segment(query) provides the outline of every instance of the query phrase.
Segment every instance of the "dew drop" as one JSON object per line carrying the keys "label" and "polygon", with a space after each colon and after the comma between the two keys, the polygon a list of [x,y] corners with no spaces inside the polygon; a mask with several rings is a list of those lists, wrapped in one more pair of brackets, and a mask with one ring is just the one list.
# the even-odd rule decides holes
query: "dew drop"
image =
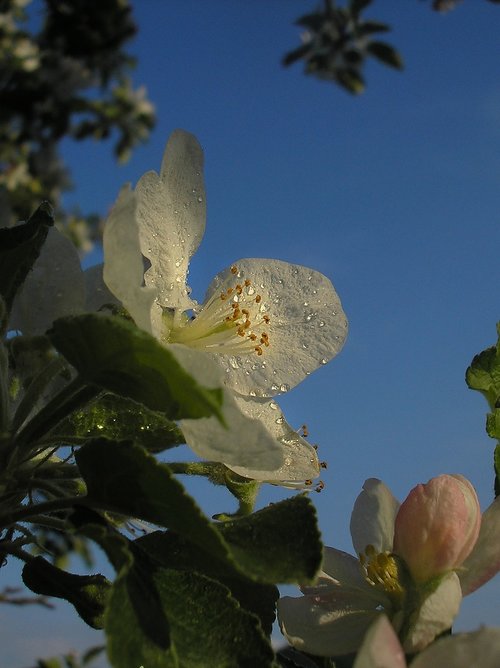
{"label": "dew drop", "polygon": [[203,202],[203,199],[200,195],[197,199],[198,202],[201,203]]}
{"label": "dew drop", "polygon": [[302,345],[302,349],[306,350],[307,348],[308,350],[308,345],[304,343]]}
{"label": "dew drop", "polygon": [[289,391],[290,387],[288,384],[282,383],[284,384],[281,384],[279,389],[280,389],[281,392],[285,392]]}
{"label": "dew drop", "polygon": [[278,418],[275,421],[275,423],[280,425],[284,423],[284,419],[282,416]]}
{"label": "dew drop", "polygon": [[303,304],[304,307],[307,307],[309,304],[309,302],[305,301]]}
{"label": "dew drop", "polygon": [[273,410],[277,410],[279,407],[277,403],[273,401],[271,403],[270,401],[269,407]]}
{"label": "dew drop", "polygon": [[239,368],[239,364],[237,359],[235,358],[237,357],[231,357],[229,358],[229,362],[230,366],[234,369],[238,369]]}
{"label": "dew drop", "polygon": [[255,390],[250,390],[249,392],[249,396],[256,397],[254,396],[258,396],[257,395]]}
{"label": "dew drop", "polygon": [[[271,386],[271,390],[273,391],[277,391],[279,390],[279,386],[277,384],[273,383]],[[273,405],[272,407],[274,407]]]}
{"label": "dew drop", "polygon": [[325,326],[325,322],[324,321],[320,321],[319,323],[319,327],[323,327]]}
{"label": "dew drop", "polygon": [[249,286],[247,292],[248,295],[252,295],[255,294],[255,289],[251,286]]}
{"label": "dew drop", "polygon": [[320,361],[321,364],[323,365],[327,364],[329,360],[326,358],[322,358]]}

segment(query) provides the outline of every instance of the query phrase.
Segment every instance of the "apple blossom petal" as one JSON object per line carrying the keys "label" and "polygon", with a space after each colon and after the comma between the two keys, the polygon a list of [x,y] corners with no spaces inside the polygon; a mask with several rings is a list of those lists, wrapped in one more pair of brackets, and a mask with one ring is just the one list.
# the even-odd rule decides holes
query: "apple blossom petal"
{"label": "apple blossom petal", "polygon": [[85,287],[78,253],[73,243],[55,228],[51,228],[39,256],[14,301],[8,329],[21,331],[24,335],[36,335],[44,333],[58,317],[73,315],[84,311]]}
{"label": "apple blossom petal", "polygon": [[189,260],[200,244],[205,229],[206,207],[203,177],[203,152],[196,138],[183,130],[176,130],[171,134],[165,149],[160,175],[153,171],[148,172],[142,176],[136,187],[137,209],[142,254],[152,263],[144,275],[145,285],[155,287],[160,305],[184,311],[193,308],[193,303],[188,296],[186,282]]}
{"label": "apple blossom petal", "polygon": [[385,484],[378,479],[372,478],[365,481],[362,491],[356,499],[351,517],[350,528],[354,549],[358,555],[364,552],[368,545],[372,545],[376,552],[392,551],[394,534],[394,522],[399,507],[399,503]]}
{"label": "apple blossom petal", "polygon": [[104,282],[103,277],[103,264],[91,266],[83,272],[86,291],[86,295],[85,310],[90,312],[99,310],[106,305],[120,305],[119,301],[110,291]]}
{"label": "apple blossom petal", "polygon": [[[389,599],[381,589],[375,588],[369,584],[364,576],[359,560],[351,555],[341,550],[325,546],[323,551],[322,573],[333,581],[329,586],[335,584],[346,590],[353,592],[362,592],[363,597],[367,600],[371,600],[375,601],[375,605],[381,605],[389,604]],[[303,592],[312,593],[308,589],[302,588]]]}
{"label": "apple blossom petal", "polygon": [[[239,466],[268,471],[278,469],[283,463],[282,447],[260,421],[246,416],[240,409],[229,390],[223,388],[222,412],[228,428],[222,425],[215,417],[181,420],[179,424],[189,447],[202,458]],[[170,344],[168,348],[188,372],[202,385],[209,388],[222,387],[222,375],[218,366],[204,353],[179,344]]]}
{"label": "apple blossom petal", "polygon": [[425,484],[420,484],[413,488],[400,507],[395,520],[394,551],[403,558],[415,580],[423,582],[445,572],[459,567],[471,551],[478,537],[481,518],[479,503],[476,493],[470,482],[461,476],[441,475],[430,480]]}
{"label": "apple blossom petal", "polygon": [[[269,397],[287,391],[296,385],[314,370],[330,361],[341,349],[347,334],[347,320],[341,306],[340,300],[329,279],[320,273],[302,266],[271,259],[243,259],[217,275],[209,286],[205,300],[205,305],[215,295],[231,290],[239,283],[243,288],[243,293],[238,298],[239,304],[250,311],[251,330],[257,335],[257,345],[243,345],[245,341],[241,341],[241,353],[237,351],[224,352],[223,346],[217,353],[219,363],[227,373],[226,382],[235,390],[244,395]],[[268,335],[269,345],[262,345],[262,356],[255,352],[263,330]]]}
{"label": "apple blossom petal", "polygon": [[[379,615],[375,620],[368,630],[365,636],[361,647],[356,657],[353,668],[406,668],[407,664],[403,650],[392,625],[385,615]],[[435,663],[433,668],[443,664]]]}
{"label": "apple blossom petal", "polygon": [[333,656],[352,653],[358,649],[368,628],[381,612],[373,609],[361,610],[350,607],[331,609],[327,609],[315,603],[313,597],[305,596],[296,598],[284,597],[277,601],[278,615],[281,631],[291,645],[297,649],[319,656]]}
{"label": "apple blossom petal", "polygon": [[432,668],[449,666],[455,668],[473,668],[477,666],[483,668],[498,668],[500,653],[500,628],[482,628],[474,632],[465,633],[444,637],[439,639],[417,656],[411,664],[411,668]]}
{"label": "apple blossom petal", "polygon": [[478,538],[472,551],[458,572],[464,596],[470,594],[500,571],[500,497],[497,497],[483,514]]}
{"label": "apple blossom petal", "polygon": [[444,576],[436,590],[425,599],[418,611],[410,617],[410,628],[403,642],[404,651],[411,652],[421,651],[439,635],[450,628],[459,610],[462,598],[462,594],[459,580],[456,572],[450,572]]}
{"label": "apple blossom petal", "polygon": [[103,247],[105,260],[103,268],[103,280],[113,295],[118,298],[140,328],[153,334],[153,312],[160,307],[154,306],[155,292],[153,288],[143,287],[144,267],[139,245],[139,234],[136,216],[136,199],[130,185],[126,185],[121,190],[104,227],[103,238]]}
{"label": "apple blossom petal", "polygon": [[266,428],[269,433],[281,446],[284,459],[282,464],[277,470],[264,471],[253,468],[247,468],[228,466],[234,471],[241,476],[272,483],[278,483],[284,486],[296,487],[319,476],[320,469],[316,450],[287,423],[279,407],[275,402],[254,398],[249,398],[236,395],[234,397],[238,406],[246,416],[258,420]]}

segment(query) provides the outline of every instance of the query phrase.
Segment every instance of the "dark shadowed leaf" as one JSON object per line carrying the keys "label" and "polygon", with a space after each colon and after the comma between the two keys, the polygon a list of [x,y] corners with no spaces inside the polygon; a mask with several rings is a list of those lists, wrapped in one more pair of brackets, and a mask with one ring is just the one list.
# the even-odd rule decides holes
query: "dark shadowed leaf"
{"label": "dark shadowed leaf", "polygon": [[40,206],[26,223],[9,228],[0,228],[0,292],[5,302],[8,312],[11,308],[13,300],[17,291],[23,283],[39,255],[50,228],[54,223],[52,209],[49,204],[44,202]]}
{"label": "dark shadowed leaf", "polygon": [[78,613],[87,624],[94,628],[99,629],[103,627],[103,614],[111,584],[103,575],[82,576],[68,573],[54,566],[41,557],[36,557],[25,564],[22,574],[24,584],[35,593],[42,595],[55,597],[67,600],[74,606]]}

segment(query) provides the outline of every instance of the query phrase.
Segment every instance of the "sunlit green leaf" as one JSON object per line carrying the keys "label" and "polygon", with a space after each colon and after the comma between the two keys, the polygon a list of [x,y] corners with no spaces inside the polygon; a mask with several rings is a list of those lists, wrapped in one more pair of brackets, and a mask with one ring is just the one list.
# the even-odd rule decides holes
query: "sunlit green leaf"
{"label": "sunlit green leaf", "polygon": [[163,414],[156,411],[152,411],[134,401],[118,395],[108,393],[98,398],[83,409],[75,412],[50,435],[73,434],[79,438],[91,438],[102,437],[117,441],[131,439],[138,443],[151,452],[157,453],[185,442],[183,435],[175,423],[167,419]]}

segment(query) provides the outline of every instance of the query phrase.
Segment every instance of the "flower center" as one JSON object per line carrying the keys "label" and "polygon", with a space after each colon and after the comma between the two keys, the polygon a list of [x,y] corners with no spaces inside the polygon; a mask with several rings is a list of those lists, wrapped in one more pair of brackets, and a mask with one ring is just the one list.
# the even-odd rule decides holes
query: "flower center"
{"label": "flower center", "polygon": [[[242,283],[236,282],[236,277],[234,285],[227,288],[225,292],[214,294],[199,312],[192,319],[185,316],[179,324],[165,311],[164,316],[168,330],[167,341],[171,343],[181,343],[191,347],[207,349],[211,352],[229,354],[253,353],[261,356],[270,344],[267,328],[270,322],[270,318],[262,301],[262,296],[256,292],[249,279],[245,279]],[[238,273],[237,267],[233,265],[230,270],[235,277]]]}
{"label": "flower center", "polygon": [[403,567],[397,556],[388,552],[383,552],[377,553],[373,545],[368,545],[364,553],[360,553],[359,558],[367,580],[371,584],[384,590],[394,604],[400,605],[405,595],[405,589],[402,584],[403,578]]}

